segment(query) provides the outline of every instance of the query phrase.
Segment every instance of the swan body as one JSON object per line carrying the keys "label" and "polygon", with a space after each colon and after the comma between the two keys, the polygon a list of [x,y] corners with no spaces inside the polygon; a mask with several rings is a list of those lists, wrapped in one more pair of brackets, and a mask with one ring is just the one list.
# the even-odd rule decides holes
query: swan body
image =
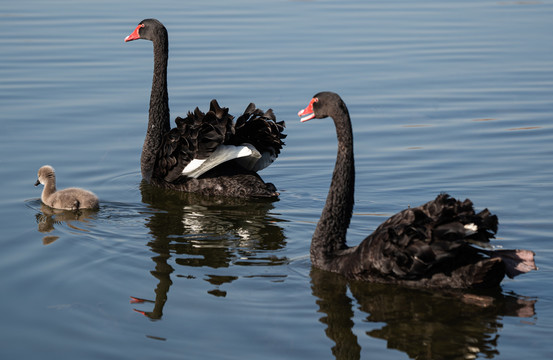
{"label": "swan body", "polygon": [[79,188],[68,188],[58,191],[56,188],[56,178],[54,168],[48,165],[45,165],[38,170],[38,178],[35,185],[43,184],[44,188],[41,195],[41,199],[44,204],[52,208],[66,210],[93,209],[97,209],[99,206],[99,199],[93,192]]}
{"label": "swan body", "polygon": [[167,84],[168,36],[166,28],[157,19],[144,19],[130,35],[125,38],[126,42],[139,39],[145,39],[153,42],[154,52],[154,72],[150,100],[148,128],[141,156],[141,169],[144,180],[159,186],[187,192],[197,192],[207,195],[245,197],[272,197],[279,196],[273,184],[263,182],[257,172],[270,165],[277,157],[284,144],[282,140],[286,137],[283,133],[285,122],[277,122],[272,109],[265,112],[259,109],[252,103],[247,106],[243,114],[234,123],[234,117],[228,113],[228,108],[220,107],[216,100],[211,101],[209,111],[205,114],[197,108],[184,118],[176,117],[176,127],[171,129],[169,114]]}
{"label": "swan body", "polygon": [[302,122],[317,118],[331,117],[335,123],[338,141],[338,152],[328,196],[311,242],[310,254],[313,265],[322,269],[342,274],[348,278],[374,282],[402,284],[407,286],[435,288],[488,288],[498,286],[505,275],[512,277],[536,269],[533,252],[528,250],[492,250],[488,244],[497,232],[498,218],[486,209],[476,213],[470,200],[460,201],[442,193],[433,200],[418,207],[405,209],[389,218],[357,246],[349,248],[346,244],[346,234],[352,214],[354,202],[354,180],[355,176],[352,127],[347,107],[339,95],[331,92],[322,92],[315,95],[306,108],[298,113]]}

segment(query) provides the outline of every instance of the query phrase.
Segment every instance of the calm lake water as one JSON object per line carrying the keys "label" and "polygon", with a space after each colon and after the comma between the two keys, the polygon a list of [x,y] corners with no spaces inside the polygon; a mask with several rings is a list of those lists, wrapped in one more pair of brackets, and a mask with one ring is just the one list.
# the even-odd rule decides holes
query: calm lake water
{"label": "calm lake water", "polygon": [[[287,1],[283,0],[187,1],[22,1],[3,2],[1,9],[0,98],[1,245],[0,262],[0,359],[333,359],[393,359],[552,358],[553,308],[553,41],[553,1]],[[324,90],[337,91],[348,104],[354,127],[357,174],[355,211],[347,239],[354,246],[389,216],[406,207],[422,204],[441,192],[473,200],[478,210],[487,207],[499,216],[498,246],[534,249],[539,270],[502,283],[501,289],[478,294],[410,290],[398,287],[346,282],[344,278],[312,269],[308,255],[310,239],[325,200],[336,153],[335,129],[329,120],[300,124],[296,112],[306,106],[314,93]],[[141,19],[158,17],[168,28],[170,40],[169,91],[172,119],[198,106],[205,110],[213,97],[237,115],[252,101],[264,109],[271,108],[287,125],[287,144],[278,160],[260,175],[280,189],[281,197],[277,202],[203,198],[156,189],[141,183],[139,159],[146,128],[152,72],[152,44],[146,41],[122,42]],[[46,163],[56,167],[59,187],[78,186],[95,191],[102,201],[99,212],[56,213],[40,204],[40,189],[33,186],[38,168]],[[476,295],[486,298],[485,305],[470,300]]]}

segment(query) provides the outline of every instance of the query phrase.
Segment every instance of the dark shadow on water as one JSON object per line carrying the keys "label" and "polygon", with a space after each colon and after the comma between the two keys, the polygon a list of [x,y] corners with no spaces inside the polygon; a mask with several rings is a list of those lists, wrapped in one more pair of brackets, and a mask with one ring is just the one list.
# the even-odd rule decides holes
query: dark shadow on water
{"label": "dark shadow on water", "polygon": [[[38,227],[38,231],[42,233],[49,233],[55,230],[55,226],[64,223],[70,228],[76,230],[86,232],[87,230],[82,228],[79,223],[87,223],[91,220],[97,218],[98,210],[83,209],[71,211],[72,210],[61,210],[52,208],[41,203],[40,210],[35,216]],[[43,238],[43,245],[49,245],[55,241],[60,237],[53,235],[45,235]]]}
{"label": "dark shadow on water", "polygon": [[[318,299],[319,310],[323,315],[319,321],[327,325],[326,334],[335,344],[332,351],[336,359],[359,359],[361,355],[361,347],[353,330],[354,324],[353,320],[354,312],[359,310],[367,314],[366,321],[373,324],[373,330],[365,332],[368,336],[386,341],[387,348],[399,350],[414,359],[456,359],[493,358],[499,355],[498,347],[499,331],[503,326],[502,319],[506,316],[529,318],[535,316],[534,304],[538,301],[513,294],[505,295],[498,289],[482,292],[433,291],[410,289],[397,286],[348,281],[339,275],[313,268],[311,272],[312,292]],[[353,299],[348,295],[348,288],[352,295]]]}
{"label": "dark shadow on water", "polygon": [[[285,247],[285,237],[279,224],[282,220],[268,213],[274,208],[272,200],[253,200],[229,198],[212,198],[157,188],[143,182],[140,186],[142,202],[148,205],[149,209],[145,224],[149,229],[152,239],[147,245],[155,255],[152,259],[156,268],[150,272],[159,281],[155,291],[155,301],[134,297],[130,298],[132,303],[153,303],[152,311],[136,311],[145,315],[152,319],[160,319],[163,314],[163,308],[167,298],[167,294],[172,284],[171,274],[176,270],[167,261],[173,257],[173,262],[184,267],[226,268],[232,265],[249,266],[261,265],[266,266],[282,265],[288,262],[287,258],[274,256],[274,252]],[[209,294],[220,297],[226,296],[226,292],[219,289],[220,285],[237,280],[237,276],[208,275],[204,279],[216,287]],[[186,278],[195,278],[192,274],[176,275]]]}

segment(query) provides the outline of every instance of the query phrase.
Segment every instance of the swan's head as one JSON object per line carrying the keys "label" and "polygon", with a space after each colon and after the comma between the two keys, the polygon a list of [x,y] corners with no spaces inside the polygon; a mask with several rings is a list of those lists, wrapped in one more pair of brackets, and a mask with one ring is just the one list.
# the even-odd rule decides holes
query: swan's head
{"label": "swan's head", "polygon": [[316,118],[320,119],[328,117],[334,117],[344,112],[345,105],[338,94],[331,92],[320,92],[313,97],[306,108],[298,112],[301,122],[304,122]]}
{"label": "swan's head", "polygon": [[141,21],[135,29],[130,35],[125,38],[125,42],[127,42],[139,39],[143,39],[153,41],[159,38],[163,34],[167,37],[167,33],[166,29],[162,23],[156,19],[146,19]]}
{"label": "swan's head", "polygon": [[41,167],[38,171],[37,178],[38,178],[35,184],[36,187],[40,184],[44,184],[48,182],[54,180],[55,182],[55,172],[53,167],[49,165],[46,165]]}

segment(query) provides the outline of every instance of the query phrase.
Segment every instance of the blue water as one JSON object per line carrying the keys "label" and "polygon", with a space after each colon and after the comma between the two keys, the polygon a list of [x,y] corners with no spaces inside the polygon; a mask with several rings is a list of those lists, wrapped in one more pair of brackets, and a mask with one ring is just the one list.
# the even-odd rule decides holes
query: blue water
{"label": "blue water", "polygon": [[[0,51],[0,223],[2,228],[0,262],[0,355],[1,359],[62,358],[95,359],[239,359],[374,358],[378,359],[521,358],[544,359],[553,357],[550,339],[553,328],[553,259],[550,241],[553,236],[553,114],[553,1],[286,1],[220,0],[196,2],[27,1],[2,3]],[[458,198],[471,198],[479,210],[486,207],[499,216],[498,246],[534,249],[539,270],[502,283],[500,290],[479,294],[431,292],[347,282],[340,277],[312,269],[308,255],[310,238],[325,201],[336,152],[335,132],[330,120],[300,124],[296,112],[306,106],[314,93],[324,90],[337,91],[347,103],[353,121],[357,173],[356,203],[347,241],[354,246],[395,211],[424,203],[444,191]],[[280,199],[274,202],[200,198],[156,189],[141,183],[139,159],[146,128],[152,72],[152,46],[148,41],[122,42],[142,18],[156,17],[166,25],[170,34],[169,85],[170,106],[173,119],[198,106],[205,110],[213,97],[237,115],[252,101],[263,109],[271,108],[287,125],[286,147],[273,165],[260,173],[281,191]],[[33,187],[39,166],[50,164],[57,169],[58,187],[80,186],[98,193],[102,204],[99,212],[55,213],[40,204],[40,188]]]}

